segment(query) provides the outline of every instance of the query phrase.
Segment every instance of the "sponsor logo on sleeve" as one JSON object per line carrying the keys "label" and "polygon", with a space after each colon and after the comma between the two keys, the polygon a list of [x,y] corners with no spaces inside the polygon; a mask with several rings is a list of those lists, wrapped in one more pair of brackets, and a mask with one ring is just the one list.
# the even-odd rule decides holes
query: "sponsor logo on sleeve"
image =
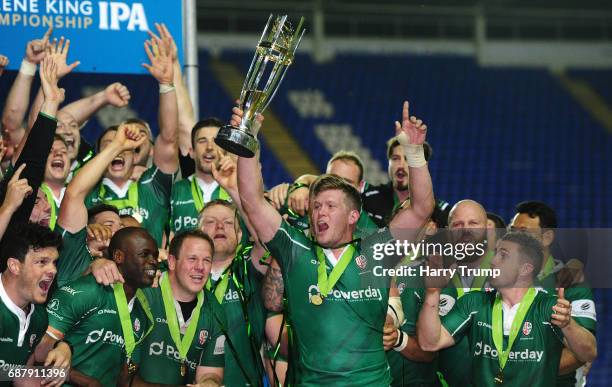
{"label": "sponsor logo on sleeve", "polygon": [[588,318],[592,319],[596,321],[596,312],[595,305],[593,300],[585,299],[579,299],[581,300],[576,300],[571,303],[571,313],[572,317],[577,317]]}
{"label": "sponsor logo on sleeve", "polygon": [[76,290],[71,287],[67,285],[62,287],[61,286],[60,290],[65,292],[71,295],[72,296],[76,296],[74,295],[84,292],[82,291]]}
{"label": "sponsor logo on sleeve", "polygon": [[440,316],[444,316],[449,313],[455,304],[455,300],[452,296],[444,294],[440,294],[439,310],[439,314]]}
{"label": "sponsor logo on sleeve", "polygon": [[216,355],[220,355],[224,354],[225,340],[226,340],[224,335],[218,337],[215,343],[215,346],[213,354]]}
{"label": "sponsor logo on sleeve", "polygon": [[56,298],[55,298],[51,300],[47,306],[47,309],[54,311],[57,311],[59,307],[59,300]]}

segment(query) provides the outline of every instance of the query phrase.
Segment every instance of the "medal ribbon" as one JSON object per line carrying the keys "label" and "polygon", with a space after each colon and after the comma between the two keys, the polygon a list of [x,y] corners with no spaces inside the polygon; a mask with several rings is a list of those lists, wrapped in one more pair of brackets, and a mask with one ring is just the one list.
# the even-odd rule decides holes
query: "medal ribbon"
{"label": "medal ribbon", "polygon": [[318,283],[317,283],[321,297],[326,297],[337,282],[347,267],[356,250],[354,244],[350,244],[346,249],[332,270],[328,278],[325,261],[325,255],[321,247],[317,246],[316,249],[316,254],[319,260],[318,273]]}
{"label": "medal ribbon", "polygon": [[186,357],[193,340],[200,316],[200,311],[203,301],[203,294],[201,290],[197,295],[197,303],[195,308],[192,313],[192,319],[186,330],[182,340],[180,336],[180,329],[178,323],[178,319],[174,303],[174,299],[167,272],[162,275],[160,282],[163,302],[169,330],[172,338],[179,352],[179,356],[182,362]]}
{"label": "medal ribbon", "polygon": [[57,217],[57,208],[53,193],[46,183],[42,183],[40,188],[45,195],[46,199],[50,206],[51,211],[50,216],[49,224],[49,228],[53,231],[56,225]]}
{"label": "medal ribbon", "polygon": [[104,197],[106,193],[105,186],[102,184],[99,191],[98,197],[106,204],[113,205],[119,210],[130,208],[135,211],[138,209],[138,185],[136,182],[130,181],[130,185],[128,189],[128,194],[127,198],[121,199],[105,200]]}
{"label": "medal ribbon", "polygon": [[136,290],[136,298],[140,303],[146,315],[150,322],[147,332],[136,342],[134,336],[131,319],[125,292],[121,283],[116,283],[112,285],[123,334],[125,344],[126,354],[129,360],[136,346],[146,338],[153,328],[154,320],[147,299],[143,292],[139,289]]}
{"label": "medal ribbon", "polygon": [[497,295],[493,306],[492,317],[493,339],[494,345],[498,353],[498,358],[500,365],[500,373],[504,369],[514,342],[518,335],[521,325],[537,294],[535,288],[529,288],[521,301],[520,305],[512,323],[509,335],[507,348],[503,351],[503,318],[502,301],[499,292]]}
{"label": "medal ribbon", "polygon": [[[192,175],[191,184],[191,191],[194,204],[198,213],[202,211],[205,203],[203,201],[203,195],[202,191],[197,182],[197,177],[194,175]],[[230,195],[220,186],[218,186],[213,193],[211,200],[219,199],[227,201],[231,201]]]}
{"label": "medal ribbon", "polygon": [[554,267],[554,259],[551,254],[546,261],[546,262],[541,272],[537,275],[538,280],[542,280],[549,276],[553,271]]}
{"label": "medal ribbon", "polygon": [[[488,276],[480,276],[473,279],[472,285],[469,291],[477,291],[482,290]],[[457,291],[457,298],[461,298],[465,293],[463,285],[458,275],[456,274],[452,277],[452,281]],[[489,251],[485,256],[480,266],[480,269],[486,269],[490,268],[491,261],[494,255],[492,251]]]}
{"label": "medal ribbon", "polygon": [[[223,272],[219,280],[215,286],[213,292],[217,301],[221,304],[227,290],[229,282],[230,271],[233,264],[230,264]],[[212,278],[210,275],[206,284],[206,289],[210,291],[213,286],[212,282]],[[242,250],[242,246],[243,245],[239,244],[236,249],[236,256],[238,256],[238,252]]]}

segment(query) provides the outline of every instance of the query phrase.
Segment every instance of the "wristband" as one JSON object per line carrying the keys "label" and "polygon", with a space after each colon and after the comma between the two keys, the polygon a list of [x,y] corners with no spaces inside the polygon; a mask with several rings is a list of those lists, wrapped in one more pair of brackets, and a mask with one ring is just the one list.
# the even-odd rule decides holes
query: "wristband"
{"label": "wristband", "polygon": [[304,187],[309,188],[309,185],[302,183],[296,183],[298,182],[294,183],[290,186],[289,191],[288,193],[290,194],[296,190]]}
{"label": "wristband", "polygon": [[424,156],[424,148],[422,144],[410,144],[409,139],[406,133],[402,132],[401,134],[397,136],[398,141],[402,147],[406,158],[408,166],[414,168],[418,168],[423,166],[427,163]]}
{"label": "wristband", "polygon": [[404,315],[400,297],[396,296],[394,297],[389,297],[387,314],[391,316],[393,319],[394,326],[397,328],[402,325],[404,319]]}
{"label": "wristband", "polygon": [[24,59],[23,59],[20,67],[19,72],[25,75],[32,76],[34,76],[37,70],[37,66],[34,64]]}
{"label": "wristband", "polygon": [[175,91],[175,87],[172,83],[168,84],[161,84],[160,82],[159,87],[159,93],[162,94],[168,93],[174,91]]}
{"label": "wristband", "polygon": [[394,344],[393,350],[399,352],[403,351],[406,347],[408,343],[409,339],[408,333],[401,331],[398,328],[398,334],[399,332],[398,338],[395,345]]}
{"label": "wristband", "polygon": [[403,146],[404,153],[406,157],[408,166],[410,167],[417,168],[424,166],[427,163],[424,156],[424,148],[422,144],[409,144]]}

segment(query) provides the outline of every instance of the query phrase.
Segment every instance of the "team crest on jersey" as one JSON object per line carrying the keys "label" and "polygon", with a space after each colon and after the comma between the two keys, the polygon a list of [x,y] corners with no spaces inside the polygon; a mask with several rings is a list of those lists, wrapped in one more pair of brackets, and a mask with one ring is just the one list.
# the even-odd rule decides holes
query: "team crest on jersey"
{"label": "team crest on jersey", "polygon": [[138,318],[137,317],[134,321],[134,331],[137,332],[139,331],[141,326],[140,322]]}
{"label": "team crest on jersey", "polygon": [[204,345],[204,344],[208,338],[208,331],[203,329],[203,330],[200,331],[199,336],[199,341],[200,345]]}
{"label": "team crest on jersey", "polygon": [[360,255],[355,258],[355,261],[358,267],[363,271],[367,266],[367,260],[364,255]]}
{"label": "team crest on jersey", "polygon": [[528,336],[530,333],[532,329],[532,326],[531,322],[527,321],[526,320],[523,326],[522,331],[523,335]]}
{"label": "team crest on jersey", "polygon": [[31,347],[33,346],[37,336],[36,334],[32,334],[30,337],[30,342],[29,340],[30,346]]}

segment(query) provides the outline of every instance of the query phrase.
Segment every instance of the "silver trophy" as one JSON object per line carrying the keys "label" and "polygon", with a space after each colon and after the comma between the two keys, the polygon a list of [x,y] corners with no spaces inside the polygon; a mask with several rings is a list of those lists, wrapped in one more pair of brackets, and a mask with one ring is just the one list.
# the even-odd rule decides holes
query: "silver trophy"
{"label": "silver trophy", "polygon": [[288,68],[293,62],[295,52],[302,38],[305,31],[303,27],[304,18],[302,16],[295,29],[287,19],[287,15],[275,17],[271,14],[259,41],[252,61],[241,91],[239,106],[244,114],[239,126],[226,125],[220,129],[215,139],[216,144],[231,153],[248,158],[253,157],[257,151],[259,146],[257,139],[251,133],[250,129],[255,120],[256,115],[264,111],[274,96]]}

